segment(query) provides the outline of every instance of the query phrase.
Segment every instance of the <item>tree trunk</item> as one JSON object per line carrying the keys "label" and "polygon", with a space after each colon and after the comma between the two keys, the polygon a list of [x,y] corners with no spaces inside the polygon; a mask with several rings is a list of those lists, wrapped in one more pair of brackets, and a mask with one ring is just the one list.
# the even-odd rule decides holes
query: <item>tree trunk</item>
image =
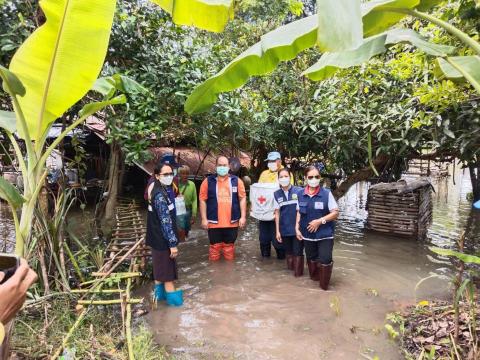
{"label": "tree trunk", "polygon": [[[358,182],[367,180],[376,174],[370,166],[368,166],[355,172],[347,177],[333,192],[334,198],[338,199],[342,197],[346,194],[350,187]],[[381,155],[374,159],[373,163],[376,169],[381,173],[382,171],[389,162],[390,158],[385,155]]]}
{"label": "tree trunk", "polygon": [[480,200],[480,165],[478,162],[477,165],[473,164],[469,166],[470,176],[472,186],[472,190],[474,199],[474,202]]}
{"label": "tree trunk", "polygon": [[109,165],[108,182],[107,190],[108,192],[105,208],[104,221],[106,224],[110,223],[113,219],[115,213],[115,209],[117,204],[117,198],[119,190],[119,180],[120,176],[122,154],[120,148],[116,142],[112,142]]}

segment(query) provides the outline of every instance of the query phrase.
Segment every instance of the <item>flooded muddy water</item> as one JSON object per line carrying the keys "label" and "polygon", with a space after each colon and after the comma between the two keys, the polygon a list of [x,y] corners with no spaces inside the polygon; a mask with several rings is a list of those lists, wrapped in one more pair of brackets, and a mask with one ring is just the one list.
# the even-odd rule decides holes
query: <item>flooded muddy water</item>
{"label": "flooded muddy water", "polygon": [[[466,174],[455,178],[455,186],[451,177],[434,182],[434,219],[426,242],[381,235],[364,230],[365,212],[364,208],[368,187],[366,183],[357,184],[340,202],[341,216],[337,227],[334,252],[334,268],[330,290],[326,292],[318,288],[318,284],[310,280],[307,274],[300,278],[295,278],[286,270],[284,261],[274,259],[264,260],[260,258],[256,223],[252,219],[237,241],[237,259],[233,262],[208,263],[208,242],[205,230],[193,229],[190,240],[180,245],[179,270],[179,285],[185,292],[185,305],[181,308],[168,308],[163,304],[148,314],[148,321],[158,343],[164,345],[177,359],[367,359],[377,356],[381,359],[403,359],[396,344],[389,340],[384,328],[386,314],[424,299],[448,297],[448,280],[436,278],[427,279],[415,290],[416,285],[420,280],[433,274],[446,275],[450,274],[450,263],[445,259],[438,258],[428,250],[428,245],[452,246],[462,230],[470,222],[472,240],[478,242],[479,214],[470,215],[471,204],[465,198],[471,184]],[[150,285],[140,290],[146,297],[151,290]]]}

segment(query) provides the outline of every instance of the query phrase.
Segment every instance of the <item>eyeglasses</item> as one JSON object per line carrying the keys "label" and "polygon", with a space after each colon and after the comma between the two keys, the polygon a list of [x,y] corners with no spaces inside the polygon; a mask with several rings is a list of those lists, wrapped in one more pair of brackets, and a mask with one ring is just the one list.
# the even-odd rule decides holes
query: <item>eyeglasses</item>
{"label": "eyeglasses", "polygon": [[307,179],[311,180],[314,179],[320,179],[321,178],[320,175],[315,175],[317,176],[307,176]]}
{"label": "eyeglasses", "polygon": [[170,173],[158,174],[161,176],[173,176],[174,175],[171,171]]}

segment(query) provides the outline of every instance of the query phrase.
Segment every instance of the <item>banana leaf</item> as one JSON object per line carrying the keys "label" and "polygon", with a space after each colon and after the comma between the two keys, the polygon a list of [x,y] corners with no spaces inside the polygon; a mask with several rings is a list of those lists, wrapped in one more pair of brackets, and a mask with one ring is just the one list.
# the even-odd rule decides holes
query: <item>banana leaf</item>
{"label": "banana leaf", "polygon": [[435,247],[429,247],[430,250],[435,253],[439,255],[444,256],[454,257],[466,263],[479,264],[480,264],[480,257],[463,253],[457,251]]}
{"label": "banana leaf", "polygon": [[320,81],[332,76],[338,70],[360,65],[375,56],[385,52],[387,47],[400,43],[407,43],[415,46],[430,55],[435,56],[445,56],[455,51],[454,47],[431,43],[427,41],[419,34],[413,30],[407,29],[393,29],[382,34],[366,39],[362,46],[352,51],[329,53],[325,53],[318,62],[303,72],[302,75],[306,75],[310,79],[316,81]]}
{"label": "banana leaf", "polygon": [[0,176],[0,199],[7,201],[12,208],[15,209],[19,208],[22,205],[25,200],[14,186],[7,181],[4,177]]}
{"label": "banana leaf", "polygon": [[480,56],[455,56],[457,57],[437,58],[434,70],[434,75],[441,79],[445,78],[454,81],[469,81],[480,94]]}
{"label": "banana leaf", "polygon": [[360,1],[356,0],[317,0],[318,18],[318,24],[317,43],[321,51],[340,51],[354,49],[361,45],[363,41],[362,19],[361,12]]}
{"label": "banana leaf", "polygon": [[[31,139],[40,139],[48,126],[85,95],[91,88],[102,68],[107,49],[116,2],[115,0],[84,0],[80,1],[66,0],[41,0],[40,5],[46,16],[46,22],[40,27],[23,43],[14,56],[9,69],[16,74],[26,89],[26,95],[18,99],[24,114],[29,134]],[[25,136],[20,131],[20,137]]]}
{"label": "banana leaf", "polygon": [[234,0],[150,0],[154,3],[158,5],[164,10],[170,14],[174,23],[180,25],[194,26],[198,28],[214,32],[222,32],[229,20],[233,19],[234,13]]}

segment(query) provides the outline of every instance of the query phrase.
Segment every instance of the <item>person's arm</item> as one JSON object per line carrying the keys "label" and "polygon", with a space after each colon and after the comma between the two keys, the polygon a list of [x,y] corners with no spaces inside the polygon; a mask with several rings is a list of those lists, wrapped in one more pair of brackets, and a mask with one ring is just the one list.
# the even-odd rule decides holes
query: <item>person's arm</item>
{"label": "person's arm", "polygon": [[303,240],[303,237],[300,230],[300,218],[301,216],[299,211],[297,211],[296,218],[296,222],[295,227],[297,239],[301,241]]}
{"label": "person's arm", "polygon": [[[25,300],[27,291],[32,284],[37,280],[37,274],[31,269],[29,267],[25,259],[21,259],[20,265],[15,272],[12,277],[3,284],[0,285],[0,322],[5,325],[11,321],[22,307]],[[0,281],[6,275],[2,272],[0,272]]]}
{"label": "person's arm", "polygon": [[243,182],[240,178],[238,181],[238,194],[240,201],[241,219],[240,217],[239,224],[240,228],[244,228],[246,224],[247,204],[246,192],[245,187]]}
{"label": "person's arm", "polygon": [[160,222],[161,230],[162,234],[169,244],[169,248],[173,249],[172,254],[176,251],[178,240],[175,228],[172,220],[170,215],[170,211],[168,207],[167,195],[166,193],[164,197],[161,193],[158,193],[154,200],[154,204],[158,218]]}
{"label": "person's arm", "polygon": [[195,185],[192,181],[191,184],[192,191],[191,189],[192,203],[191,202],[192,210],[192,219],[195,219],[197,215],[198,202],[197,199],[197,193]]}
{"label": "person's arm", "polygon": [[206,202],[208,198],[208,184],[206,178],[202,183],[200,188],[199,201],[200,205],[201,227],[206,230],[208,229],[207,208],[207,204]]}
{"label": "person's arm", "polygon": [[278,204],[275,200],[276,206],[274,212],[275,217],[275,221],[276,237],[277,241],[281,243],[282,241],[279,224],[280,213],[278,205]]}

